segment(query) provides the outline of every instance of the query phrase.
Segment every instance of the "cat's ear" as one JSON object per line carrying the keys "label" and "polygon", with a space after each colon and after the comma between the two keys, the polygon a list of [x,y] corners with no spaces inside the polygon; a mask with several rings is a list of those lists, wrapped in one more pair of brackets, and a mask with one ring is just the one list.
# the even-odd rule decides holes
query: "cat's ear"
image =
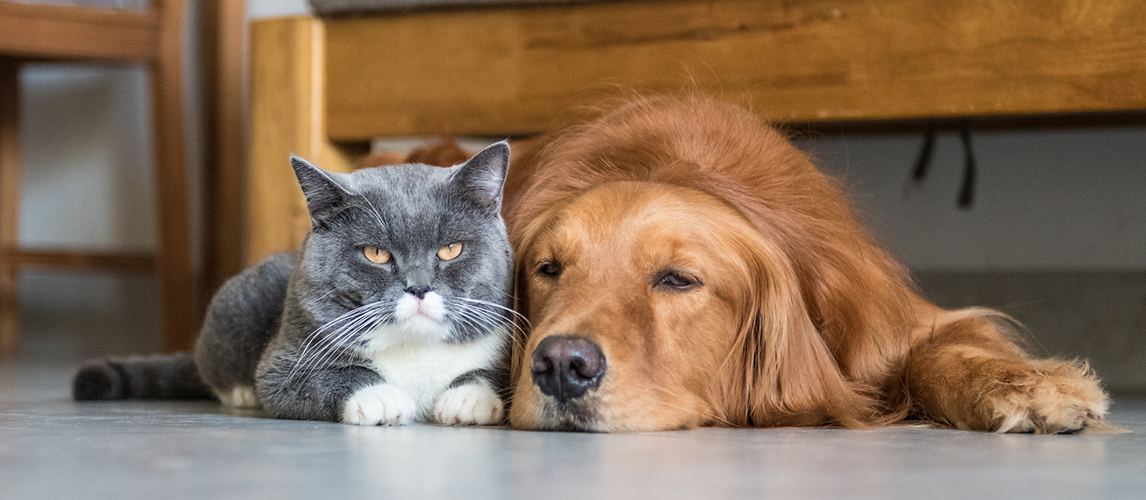
{"label": "cat's ear", "polygon": [[503,187],[509,166],[510,148],[507,141],[501,141],[487,147],[462,164],[456,167],[458,171],[454,174],[454,182],[459,184],[466,193],[490,209],[496,211],[500,210],[503,192]]}
{"label": "cat's ear", "polygon": [[312,221],[319,223],[344,208],[353,195],[346,185],[346,174],[340,174],[328,172],[296,155],[291,155],[291,163],[301,188],[306,198],[307,205]]}

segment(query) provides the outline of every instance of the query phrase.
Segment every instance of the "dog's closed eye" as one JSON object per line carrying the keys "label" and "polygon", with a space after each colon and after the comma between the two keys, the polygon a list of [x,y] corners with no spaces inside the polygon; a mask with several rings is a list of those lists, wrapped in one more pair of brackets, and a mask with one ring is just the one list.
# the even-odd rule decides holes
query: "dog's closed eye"
{"label": "dog's closed eye", "polygon": [[551,279],[556,279],[561,275],[563,268],[557,261],[543,261],[536,266],[536,273],[541,276]]}
{"label": "dog's closed eye", "polygon": [[704,284],[695,276],[687,272],[679,270],[664,270],[655,275],[653,283],[653,287],[655,290],[680,292],[687,291],[700,287]]}

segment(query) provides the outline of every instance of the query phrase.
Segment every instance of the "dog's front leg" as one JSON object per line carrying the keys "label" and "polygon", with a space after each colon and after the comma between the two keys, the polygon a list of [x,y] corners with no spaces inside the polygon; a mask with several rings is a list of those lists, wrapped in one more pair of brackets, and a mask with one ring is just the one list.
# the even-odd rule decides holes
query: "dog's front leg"
{"label": "dog's front leg", "polygon": [[1069,433],[1089,428],[1108,428],[1103,420],[1108,407],[1108,399],[1097,379],[1083,362],[1032,359],[1000,332],[1006,319],[986,310],[940,312],[934,327],[912,349],[906,365],[906,385],[916,408],[924,417],[956,428],[1000,432]]}

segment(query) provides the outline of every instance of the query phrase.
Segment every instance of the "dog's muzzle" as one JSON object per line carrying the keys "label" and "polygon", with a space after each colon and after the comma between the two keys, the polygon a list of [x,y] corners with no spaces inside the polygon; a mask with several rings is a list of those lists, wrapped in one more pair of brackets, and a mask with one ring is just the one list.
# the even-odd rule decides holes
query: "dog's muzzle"
{"label": "dog's muzzle", "polygon": [[533,352],[531,365],[533,382],[543,394],[550,396],[562,403],[582,397],[589,391],[598,387],[606,369],[606,359],[599,345],[585,337],[573,335],[555,335],[543,339]]}

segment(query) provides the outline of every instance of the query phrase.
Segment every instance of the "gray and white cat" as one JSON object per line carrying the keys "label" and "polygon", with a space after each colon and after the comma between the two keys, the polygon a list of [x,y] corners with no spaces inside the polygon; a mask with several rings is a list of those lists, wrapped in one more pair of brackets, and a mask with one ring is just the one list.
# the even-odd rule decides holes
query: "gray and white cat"
{"label": "gray and white cat", "polygon": [[[363,425],[400,425],[419,420],[455,425],[500,423],[505,409],[500,394],[508,385],[508,352],[513,322],[508,304],[513,256],[500,213],[503,186],[509,162],[509,145],[503,141],[486,148],[465,163],[449,168],[412,164],[360,170],[351,174],[329,173],[295,156],[291,161],[306,199],[313,226],[300,252],[276,254],[228,281],[212,300],[192,359],[185,355],[103,360],[83,367],[73,382],[75,399],[102,399],[203,396],[207,389],[228,406],[264,408],[273,417],[334,421]],[[196,370],[202,382],[190,381]]]}

